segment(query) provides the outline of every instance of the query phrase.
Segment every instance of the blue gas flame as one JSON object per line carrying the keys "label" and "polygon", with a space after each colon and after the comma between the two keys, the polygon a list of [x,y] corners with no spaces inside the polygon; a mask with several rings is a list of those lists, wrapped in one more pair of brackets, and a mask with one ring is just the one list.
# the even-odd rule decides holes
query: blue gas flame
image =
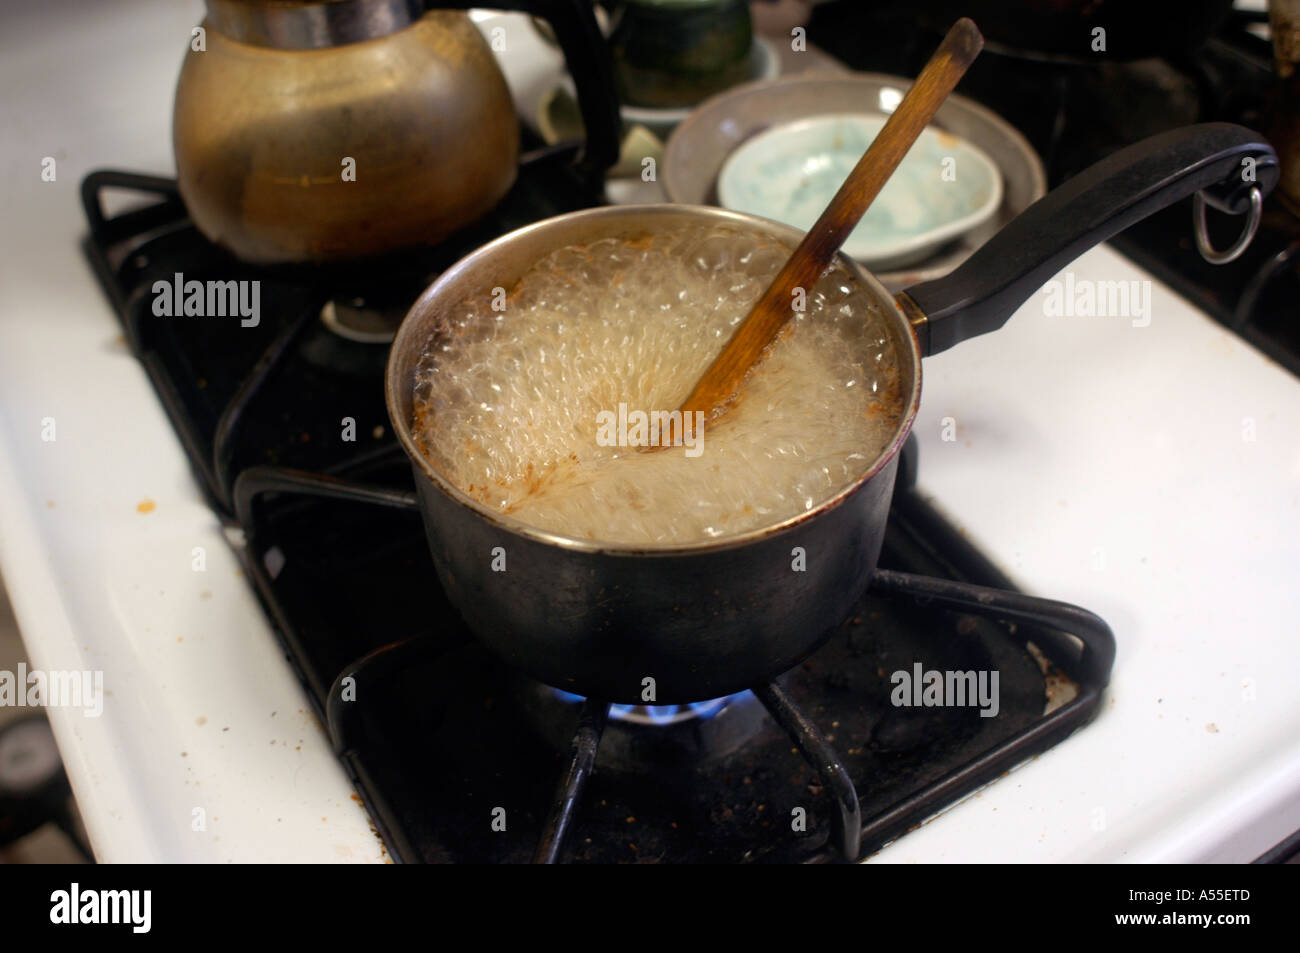
{"label": "blue gas flame", "polygon": [[[643,705],[611,704],[609,714],[609,719],[648,723],[654,725],[666,725],[691,718],[706,719],[712,718],[733,702],[750,695],[749,690],[722,697],[679,705]],[[557,698],[569,703],[577,704],[585,700],[583,696],[555,688],[554,692]]]}

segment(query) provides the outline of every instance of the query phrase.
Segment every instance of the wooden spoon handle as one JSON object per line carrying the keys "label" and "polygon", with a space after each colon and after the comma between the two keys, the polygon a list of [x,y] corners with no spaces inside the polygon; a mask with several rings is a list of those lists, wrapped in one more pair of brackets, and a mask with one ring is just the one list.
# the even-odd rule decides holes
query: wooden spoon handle
{"label": "wooden spoon handle", "polygon": [[923,130],[983,47],[983,36],[969,18],[958,20],[814,225],[808,231],[788,261],[723,348],[682,405],[683,412],[704,411],[706,419],[735,396],[749,370],[792,315],[792,294],[796,288],[808,289],[821,277],[842,245]]}

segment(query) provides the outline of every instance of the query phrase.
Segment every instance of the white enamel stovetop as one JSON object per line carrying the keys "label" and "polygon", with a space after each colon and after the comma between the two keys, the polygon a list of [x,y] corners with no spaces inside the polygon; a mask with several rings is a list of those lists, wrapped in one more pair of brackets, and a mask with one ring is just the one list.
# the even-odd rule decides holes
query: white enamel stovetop
{"label": "white enamel stovetop", "polygon": [[[1120,648],[1104,711],[1093,725],[881,852],[875,862],[1249,860],[1300,827],[1300,711],[1295,692],[1300,642],[1300,382],[1156,284],[1150,327],[1135,328],[1124,318],[1047,318],[1036,298],[1004,330],[929,360],[919,433],[922,487],[1025,591],[1081,603],[1108,619]],[[34,667],[103,670],[108,694],[101,719],[57,708],[51,718],[96,854],[103,861],[377,861],[383,854],[237,563],[190,475],[181,447],[77,245],[85,229],[76,190],[84,172],[104,165],[164,173],[171,169],[169,122],[174,79],[200,3],[148,2],[47,4],[7,13],[0,34],[0,189],[0,563]],[[1104,247],[1083,256],[1072,269],[1080,279],[1144,279],[1138,269]],[[57,181],[40,180],[45,155],[57,158]],[[207,572],[190,569],[195,546],[207,549]],[[955,418],[958,440],[940,439],[946,417]],[[46,417],[58,423],[54,443],[40,439]],[[192,829],[195,808],[205,811],[206,831]],[[1255,440],[1242,440],[1246,418],[1254,420]]]}

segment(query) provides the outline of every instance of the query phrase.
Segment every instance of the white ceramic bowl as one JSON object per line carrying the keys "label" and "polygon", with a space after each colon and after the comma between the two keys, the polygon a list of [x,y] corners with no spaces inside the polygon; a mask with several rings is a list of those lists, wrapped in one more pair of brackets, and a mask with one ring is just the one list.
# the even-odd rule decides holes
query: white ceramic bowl
{"label": "white ceramic bowl", "polygon": [[[924,130],[844,245],[844,252],[874,268],[894,268],[920,261],[944,244],[983,224],[997,212],[1002,200],[1002,179],[999,170],[982,150],[956,136],[930,126]],[[833,113],[774,126],[744,142],[729,156],[718,175],[717,190],[722,206],[780,221],[807,230],[816,220],[887,119],[883,116]]]}

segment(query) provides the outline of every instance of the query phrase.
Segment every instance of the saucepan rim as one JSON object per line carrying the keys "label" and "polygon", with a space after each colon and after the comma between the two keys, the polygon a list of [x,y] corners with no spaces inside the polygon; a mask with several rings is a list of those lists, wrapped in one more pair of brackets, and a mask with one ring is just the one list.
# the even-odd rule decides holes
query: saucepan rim
{"label": "saucepan rim", "polygon": [[921,389],[921,349],[912,326],[892,295],[862,265],[840,252],[835,260],[853,279],[872,291],[887,320],[895,322],[894,343],[907,342],[906,353],[898,354],[900,372],[910,370],[911,388],[904,398],[904,410],[889,442],[862,474],[823,501],[802,513],[742,533],[688,543],[672,543],[661,546],[582,539],[538,528],[488,507],[462,491],[441,474],[416,444],[408,415],[402,412],[404,401],[414,392],[414,382],[400,370],[406,355],[416,349],[417,360],[427,343],[427,336],[416,338],[425,327],[421,319],[432,309],[443,290],[523,236],[585,220],[654,218],[658,216],[697,217],[757,230],[795,245],[804,234],[801,230],[759,216],[708,206],[670,203],[603,206],[563,214],[531,223],[488,242],[450,266],[420,295],[407,312],[392,343],[385,374],[386,405],[392,427],[408,457],[439,492],[502,531],[570,551],[611,556],[650,557],[697,556],[745,546],[785,534],[837,508],[885,468],[901,449],[918,414]]}

